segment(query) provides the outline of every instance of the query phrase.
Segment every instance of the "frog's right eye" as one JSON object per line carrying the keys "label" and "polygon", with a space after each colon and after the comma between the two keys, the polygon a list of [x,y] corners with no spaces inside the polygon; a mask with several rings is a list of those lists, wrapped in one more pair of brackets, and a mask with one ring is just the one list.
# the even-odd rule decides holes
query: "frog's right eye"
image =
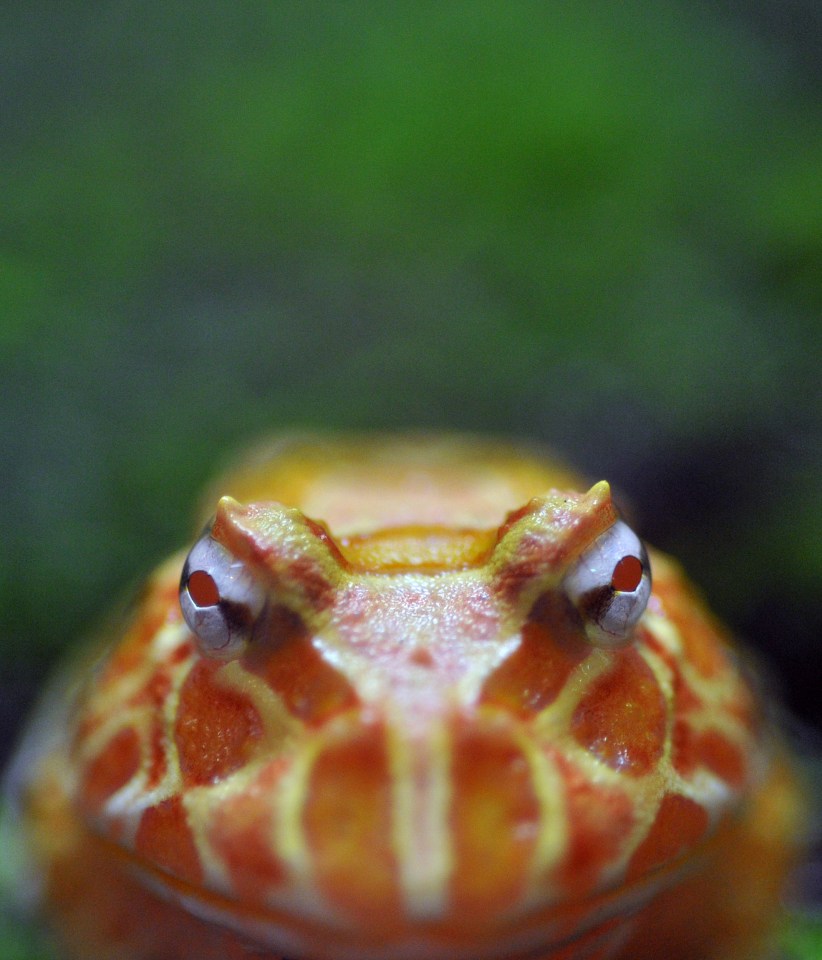
{"label": "frog's right eye", "polygon": [[185,621],[197,638],[200,650],[206,656],[226,660],[235,658],[243,652],[266,605],[266,592],[244,564],[236,558],[207,532],[190,551],[183,569],[180,586],[180,605]]}
{"label": "frog's right eye", "polygon": [[644,612],[651,593],[651,572],[646,550],[636,534],[623,521],[618,520],[579,557],[563,581],[565,591],[581,615],[588,638],[597,646],[616,647],[625,645],[632,639],[634,628]]}

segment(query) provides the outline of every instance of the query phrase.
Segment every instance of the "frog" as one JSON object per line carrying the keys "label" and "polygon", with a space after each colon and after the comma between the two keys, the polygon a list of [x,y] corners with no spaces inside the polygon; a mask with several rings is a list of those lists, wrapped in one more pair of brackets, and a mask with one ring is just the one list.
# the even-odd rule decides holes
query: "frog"
{"label": "frog", "polygon": [[12,770],[18,832],[28,852],[30,899],[53,932],[61,956],[75,960],[568,960],[753,960],[771,956],[784,889],[802,846],[804,797],[793,761],[746,657],[674,560],[640,541],[605,480],[590,485],[550,453],[532,445],[477,436],[290,433],[272,440],[207,487],[190,542],[153,572],[133,603],[114,617],[102,644],[78,660],[36,714]]}

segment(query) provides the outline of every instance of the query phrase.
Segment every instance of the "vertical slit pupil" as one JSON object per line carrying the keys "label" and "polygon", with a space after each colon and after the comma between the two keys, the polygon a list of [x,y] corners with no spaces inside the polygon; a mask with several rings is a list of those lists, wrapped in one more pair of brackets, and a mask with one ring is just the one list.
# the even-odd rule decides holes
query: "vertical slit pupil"
{"label": "vertical slit pupil", "polygon": [[640,559],[631,554],[620,559],[613,569],[611,585],[614,590],[622,592],[633,592],[640,584],[643,573],[643,568]]}
{"label": "vertical slit pupil", "polygon": [[192,601],[199,607],[214,606],[220,602],[220,594],[214,579],[205,570],[196,570],[191,573],[187,582],[187,588]]}

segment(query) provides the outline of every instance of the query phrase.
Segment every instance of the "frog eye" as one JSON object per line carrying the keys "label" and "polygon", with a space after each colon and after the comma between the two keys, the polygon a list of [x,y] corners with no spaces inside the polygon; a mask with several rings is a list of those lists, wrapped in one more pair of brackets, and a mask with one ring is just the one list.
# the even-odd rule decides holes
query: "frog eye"
{"label": "frog eye", "polygon": [[190,551],[183,569],[180,586],[180,604],[184,619],[197,638],[200,650],[206,656],[226,660],[233,659],[242,653],[265,606],[266,594],[261,584],[256,581],[246,566],[206,532]]}
{"label": "frog eye", "polygon": [[617,521],[590,546],[577,560],[562,582],[566,592],[582,617],[588,637],[597,646],[612,647],[624,645],[631,639],[633,629],[645,610],[651,591],[651,576],[648,558],[644,546],[634,532],[622,521]]}

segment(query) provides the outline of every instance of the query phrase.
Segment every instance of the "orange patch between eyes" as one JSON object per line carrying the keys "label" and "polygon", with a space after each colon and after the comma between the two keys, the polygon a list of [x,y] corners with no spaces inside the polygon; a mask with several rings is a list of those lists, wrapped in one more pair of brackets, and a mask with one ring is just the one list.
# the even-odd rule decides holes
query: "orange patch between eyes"
{"label": "orange patch between eyes", "polygon": [[495,539],[495,532],[491,530],[453,530],[437,526],[407,526],[348,537],[340,540],[339,546],[345,559],[356,569],[385,572],[414,569],[433,570],[477,565],[487,558]]}

